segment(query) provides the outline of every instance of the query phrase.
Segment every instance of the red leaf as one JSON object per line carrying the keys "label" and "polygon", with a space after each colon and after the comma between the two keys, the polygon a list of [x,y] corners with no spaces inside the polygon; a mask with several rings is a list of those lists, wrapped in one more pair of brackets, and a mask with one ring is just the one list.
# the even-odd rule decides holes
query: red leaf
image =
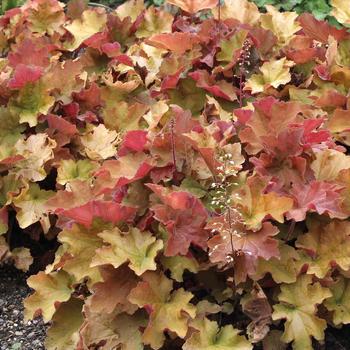
{"label": "red leaf", "polygon": [[343,188],[335,184],[317,181],[314,181],[309,184],[294,184],[290,193],[292,194],[295,200],[295,207],[287,213],[287,219],[293,219],[296,221],[301,221],[305,220],[306,214],[308,212],[316,211],[320,215],[327,213],[331,218],[345,218],[347,215],[343,213],[340,207],[340,192]]}
{"label": "red leaf", "polygon": [[101,90],[99,86],[94,82],[93,81],[89,88],[83,90],[78,93],[73,93],[74,100],[78,102],[80,106],[80,108],[83,107],[87,110],[93,110],[98,107],[102,105],[101,94]]}
{"label": "red leaf", "polygon": [[66,105],[62,106],[62,108],[66,116],[70,118],[74,118],[78,116],[79,110],[80,108],[78,103],[74,102],[73,102]]}
{"label": "red leaf", "polygon": [[208,214],[205,208],[198,198],[187,192],[183,191],[174,191],[155,184],[146,184],[161,200],[164,204],[157,204],[151,207],[154,213],[155,219],[164,224],[169,235],[169,238],[166,246],[165,255],[169,256],[173,256],[178,254],[183,255],[187,254],[191,243],[204,249],[206,248],[209,231],[205,229],[205,226]]}
{"label": "red leaf", "polygon": [[175,74],[167,76],[162,80],[161,87],[161,91],[164,91],[168,89],[172,89],[175,88],[180,78],[181,73],[183,72],[183,68],[180,68]]}
{"label": "red leaf", "polygon": [[339,41],[345,38],[348,34],[346,28],[340,29],[335,28],[330,25],[325,21],[317,20],[312,14],[308,13],[303,13],[298,17],[298,21],[301,25],[305,34],[313,39],[326,44],[330,35]]}
{"label": "red leaf", "polygon": [[223,84],[223,81],[219,84],[216,83],[214,77],[209,75],[208,71],[202,70],[198,70],[190,73],[188,75],[197,82],[197,86],[202,88],[213,94],[215,96],[220,97],[227,100],[232,101],[236,99],[235,89],[232,84]]}
{"label": "red leaf", "polygon": [[17,65],[22,64],[29,66],[32,65],[32,66],[47,67],[49,64],[49,54],[54,48],[54,46],[49,44],[44,38],[34,40],[26,39],[19,43],[14,46],[12,50],[8,56],[9,63],[12,67],[16,67]]}
{"label": "red leaf", "polygon": [[11,78],[7,86],[11,89],[19,89],[26,85],[27,83],[31,83],[36,81],[39,80],[43,73],[43,71],[42,67],[34,66],[29,66],[22,64],[18,64],[15,69],[14,75],[12,79]]}
{"label": "red leaf", "polygon": [[110,222],[115,223],[122,221],[132,221],[136,212],[136,208],[127,207],[123,206],[118,203],[107,201],[97,201],[93,200],[79,207],[74,208],[65,210],[59,214],[71,219],[87,227],[90,227],[95,217],[99,217],[106,221]]}
{"label": "red leaf", "polygon": [[75,125],[67,121],[61,117],[56,115],[50,114],[46,116],[46,120],[48,121],[49,128],[54,129],[64,134],[69,135],[74,135],[78,133],[78,131]]}
{"label": "red leaf", "polygon": [[131,152],[143,152],[145,148],[147,141],[147,131],[141,130],[132,130],[127,133],[124,137],[122,144],[120,146],[118,153],[119,156],[123,156]]}
{"label": "red leaf", "polygon": [[315,100],[315,105],[322,108],[325,107],[343,107],[345,106],[347,102],[347,97],[335,90],[326,90],[319,98]]}
{"label": "red leaf", "polygon": [[102,51],[102,46],[108,43],[108,33],[106,32],[100,32],[96,33],[84,41],[84,44],[89,47],[99,50],[101,53]]}
{"label": "red leaf", "polygon": [[154,161],[149,157],[142,153],[138,153],[134,154],[130,153],[116,160],[109,160],[105,161],[99,170],[94,174],[97,178],[95,185],[95,189],[96,193],[104,193],[133,182],[143,178],[153,169],[154,165],[153,166]]}
{"label": "red leaf", "polygon": [[328,68],[329,67],[323,64],[320,64],[315,67],[314,70],[317,74],[322,80],[327,80],[325,81],[331,80],[331,77],[330,72]]}
{"label": "red leaf", "polygon": [[[237,224],[230,225],[227,215],[212,219],[206,228],[219,232],[209,240],[208,245],[210,249],[210,260],[213,262],[227,262],[227,256],[232,255],[232,250],[242,252],[247,255],[256,258],[261,257],[267,260],[273,257],[279,256],[278,241],[272,237],[278,234],[279,230],[269,222],[264,222],[261,229],[258,231],[252,231],[245,229],[243,225]],[[232,246],[231,243],[231,237],[232,239]]]}
{"label": "red leaf", "polygon": [[120,55],[121,50],[121,46],[118,42],[114,42],[112,43],[106,43],[101,46],[101,48],[102,52],[106,54],[108,57],[112,58],[117,56]]}

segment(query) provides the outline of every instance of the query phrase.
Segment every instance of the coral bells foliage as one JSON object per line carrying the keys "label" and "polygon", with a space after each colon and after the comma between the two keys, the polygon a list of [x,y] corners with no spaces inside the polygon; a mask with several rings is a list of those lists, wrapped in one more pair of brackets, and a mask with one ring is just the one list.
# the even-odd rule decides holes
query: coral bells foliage
{"label": "coral bells foliage", "polygon": [[[21,232],[23,242],[30,236],[57,248],[55,255],[47,252],[40,262],[47,268],[27,280],[34,292],[25,301],[27,320],[39,315],[51,322],[46,344],[48,350],[91,349],[111,350],[166,349],[205,350],[227,349],[248,350],[260,345],[266,350],[281,348],[290,342],[295,350],[309,350],[318,341],[323,342],[325,327],[350,323],[350,157],[347,153],[350,145],[350,113],[348,91],[350,84],[350,36],[346,28],[338,29],[307,14],[281,13],[269,5],[265,14],[247,0],[226,0],[219,5],[217,0],[170,0],[163,8],[145,7],[142,0],[132,0],[109,12],[104,8],[87,8],[84,1],[73,0],[66,6],[55,0],[31,0],[21,7],[6,12],[0,19],[0,235],[0,260],[11,260],[24,271],[41,254],[31,246],[12,243],[13,229]],[[333,1],[333,15],[346,26],[350,24],[347,1]]]}

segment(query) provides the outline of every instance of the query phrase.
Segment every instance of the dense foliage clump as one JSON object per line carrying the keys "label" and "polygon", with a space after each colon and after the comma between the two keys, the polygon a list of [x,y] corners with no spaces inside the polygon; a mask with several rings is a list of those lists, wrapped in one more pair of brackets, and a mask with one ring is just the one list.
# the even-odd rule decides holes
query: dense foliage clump
{"label": "dense foliage clump", "polygon": [[[350,117],[348,92],[350,85],[350,35],[345,28],[338,29],[308,14],[282,13],[272,6],[266,6],[267,12],[260,13],[256,5],[245,0],[226,0],[219,8],[216,0],[169,0],[165,7],[145,7],[143,0],[132,0],[111,11],[104,8],[87,7],[84,1],[73,0],[66,6],[55,0],[30,0],[21,7],[6,12],[0,19],[0,259],[14,262],[19,269],[27,270],[34,260],[47,267],[27,280],[34,293],[25,300],[27,319],[42,315],[45,321],[53,321],[46,342],[47,349],[178,349],[191,350],[240,349],[282,349],[288,342],[297,350],[312,349],[312,342],[323,341],[326,328],[350,323],[350,155]],[[344,26],[350,25],[350,14],[346,1],[334,0],[332,14]],[[38,245],[25,244],[28,236]],[[48,251],[37,250],[45,241]]]}

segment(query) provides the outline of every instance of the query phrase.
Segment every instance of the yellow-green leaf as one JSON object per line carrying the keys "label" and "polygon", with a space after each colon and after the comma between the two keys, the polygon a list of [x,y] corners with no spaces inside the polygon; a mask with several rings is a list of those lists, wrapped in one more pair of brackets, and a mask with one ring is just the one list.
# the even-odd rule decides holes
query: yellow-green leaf
{"label": "yellow-green leaf", "polygon": [[225,0],[223,4],[219,7],[215,7],[212,11],[216,19],[219,19],[219,10],[220,12],[220,16],[221,20],[231,19],[235,19],[245,24],[254,25],[259,21],[260,15],[258,8],[254,3],[246,0]]}
{"label": "yellow-green leaf", "polygon": [[183,282],[183,277],[182,277],[185,270],[187,270],[194,273],[198,272],[199,266],[199,265],[196,259],[183,256],[177,256],[167,257],[163,256],[161,260],[162,264],[165,268],[169,269],[171,273],[171,277],[175,280],[179,282]]}
{"label": "yellow-green leaf", "polygon": [[290,65],[288,60],[287,62],[285,57],[278,60],[274,59],[264,63],[260,68],[261,74],[253,74],[248,80],[245,86],[245,90],[251,90],[253,94],[261,92],[272,86],[272,87],[277,88],[281,85],[287,84],[291,80],[291,76],[289,70]]}
{"label": "yellow-green leaf", "polygon": [[25,319],[27,320],[35,317],[38,315],[42,315],[45,322],[50,321],[60,303],[67,301],[70,299],[73,289],[71,285],[72,281],[69,275],[63,271],[59,271],[48,274],[44,272],[40,272],[36,275],[30,276],[27,281],[28,285],[36,291],[24,300],[25,312]]}
{"label": "yellow-green leaf", "polygon": [[286,319],[284,327],[284,332],[281,340],[288,343],[293,341],[293,350],[313,350],[311,336],[320,341],[324,339],[324,331],[326,327],[326,321],[316,316],[317,305],[322,303],[323,300],[331,296],[329,289],[322,287],[319,282],[312,283],[312,276],[308,275],[301,275],[295,283],[291,284],[283,284],[281,287],[281,292],[278,296],[279,303],[273,306],[274,310],[272,316],[273,320]]}
{"label": "yellow-green leaf", "polygon": [[47,210],[45,206],[46,201],[54,195],[55,191],[48,191],[40,189],[39,185],[35,183],[31,183],[28,187],[24,188],[18,196],[13,199],[13,203],[17,209],[17,213],[16,217],[21,228],[25,228],[38,221],[40,221],[44,229],[50,227],[48,220]]}
{"label": "yellow-green leaf", "polygon": [[264,29],[271,30],[276,36],[281,46],[288,44],[296,32],[300,30],[301,28],[296,20],[299,15],[295,12],[280,12],[274,7],[270,5],[266,5],[267,13],[260,16],[261,25]]}
{"label": "yellow-green leaf", "polygon": [[131,302],[141,307],[147,306],[151,308],[150,319],[148,324],[143,334],[143,340],[145,344],[149,344],[153,349],[157,349],[161,348],[165,340],[164,331],[167,330],[174,332],[181,338],[185,337],[187,333],[189,319],[194,318],[196,314],[196,310],[195,306],[189,303],[193,297],[192,293],[188,292],[181,288],[171,293],[173,286],[172,281],[163,275],[155,272],[146,272],[143,276],[143,281],[138,284],[131,292],[128,298]]}
{"label": "yellow-green leaf", "polygon": [[17,95],[10,99],[9,106],[11,113],[19,116],[20,123],[28,123],[30,127],[36,126],[38,122],[38,116],[41,114],[47,114],[50,109],[54,104],[55,100],[49,93],[44,85],[40,81],[33,83],[28,83],[22,88],[20,90]]}
{"label": "yellow-green leaf", "polygon": [[98,268],[89,266],[95,254],[96,250],[102,246],[102,239],[97,234],[101,231],[93,227],[89,229],[81,225],[74,224],[71,228],[64,229],[59,235],[58,238],[59,242],[63,243],[63,249],[62,256],[64,252],[70,256],[70,258],[63,259],[63,269],[70,274],[76,279],[76,282],[82,282],[87,276],[91,284],[93,284],[101,280],[101,276]]}
{"label": "yellow-green leaf", "polygon": [[92,172],[98,167],[92,162],[87,159],[79,160],[76,161],[72,159],[67,160],[62,160],[57,170],[57,183],[64,185],[71,182],[75,180],[88,181],[92,176]]}
{"label": "yellow-green leaf", "polygon": [[297,247],[305,250],[305,254],[302,261],[308,265],[308,269],[307,273],[314,274],[319,278],[324,278],[334,265],[337,265],[344,270],[348,270],[350,267],[350,222],[348,221],[333,220],[326,226],[322,221],[316,220],[308,224],[309,231],[305,234],[298,237],[296,244]]}
{"label": "yellow-green leaf", "polygon": [[101,160],[109,158],[115,155],[117,150],[117,146],[120,142],[120,135],[116,131],[112,130],[108,130],[102,123],[97,126],[89,125],[86,132],[81,136],[80,140],[83,147],[81,153],[93,160]]}
{"label": "yellow-green leaf", "polygon": [[240,331],[236,329],[230,324],[220,328],[217,323],[206,318],[202,320],[196,320],[191,323],[191,327],[196,330],[186,341],[182,348],[185,350],[233,350],[231,349],[240,350],[251,350],[253,347],[244,336],[239,335]]}
{"label": "yellow-green leaf", "polygon": [[138,276],[149,270],[156,270],[157,266],[154,260],[158,252],[163,246],[162,240],[158,240],[149,231],[142,232],[138,229],[133,227],[127,232],[122,232],[117,228],[100,233],[99,235],[107,245],[97,250],[91,266],[96,266],[106,264],[111,264],[116,268],[126,262],[129,262],[129,266]]}
{"label": "yellow-green leaf", "polygon": [[350,11],[349,2],[346,0],[331,0],[332,9],[331,14],[333,16],[341,23],[344,24],[350,24]]}
{"label": "yellow-green leaf", "polygon": [[74,19],[70,24],[65,25],[65,28],[73,35],[74,39],[72,42],[67,45],[67,49],[71,51],[76,49],[87,39],[93,35],[103,30],[106,24],[107,18],[106,14],[104,9],[98,8],[100,9],[90,9],[86,10],[82,13],[81,18]]}
{"label": "yellow-green leaf", "polygon": [[336,326],[344,324],[350,324],[350,280],[342,276],[339,276],[334,284],[330,286],[330,291],[331,289],[332,296],[324,301],[324,304],[327,309],[332,312],[332,316],[333,322]]}

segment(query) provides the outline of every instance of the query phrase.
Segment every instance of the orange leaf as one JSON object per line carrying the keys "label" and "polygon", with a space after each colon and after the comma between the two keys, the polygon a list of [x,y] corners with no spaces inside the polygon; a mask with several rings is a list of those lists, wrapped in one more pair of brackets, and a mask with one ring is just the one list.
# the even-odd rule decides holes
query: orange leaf
{"label": "orange leaf", "polygon": [[167,3],[180,7],[183,10],[191,14],[193,14],[202,10],[207,9],[211,9],[215,8],[218,4],[219,0],[167,0]]}
{"label": "orange leaf", "polygon": [[182,54],[186,51],[192,49],[195,44],[199,42],[199,39],[194,35],[190,33],[185,33],[176,32],[172,33],[168,33],[153,35],[147,41],[147,43],[156,47],[166,49],[174,52],[178,54]]}

